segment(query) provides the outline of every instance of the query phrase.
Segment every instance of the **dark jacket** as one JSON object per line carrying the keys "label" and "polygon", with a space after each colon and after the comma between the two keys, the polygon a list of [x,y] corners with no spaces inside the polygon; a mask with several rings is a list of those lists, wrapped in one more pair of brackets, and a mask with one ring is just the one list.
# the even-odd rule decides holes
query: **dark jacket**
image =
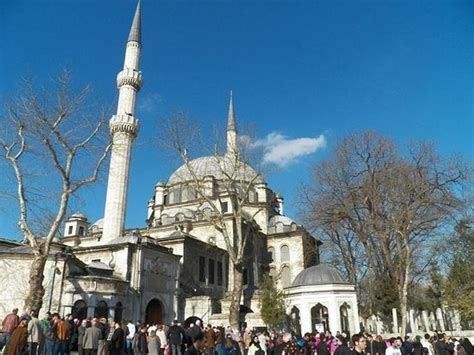
{"label": "dark jacket", "polygon": [[181,345],[186,336],[185,335],[184,331],[181,327],[177,325],[173,325],[168,329],[167,334],[167,338],[169,343],[173,345]]}
{"label": "dark jacket", "polygon": [[322,341],[317,345],[316,350],[317,348],[317,354],[320,355],[329,355],[329,351],[326,343]]}
{"label": "dark jacket", "polygon": [[116,328],[113,334],[110,345],[110,354],[113,355],[120,355],[124,349],[125,337],[125,333],[123,329],[121,328]]}
{"label": "dark jacket", "polygon": [[352,353],[349,347],[344,345],[342,345],[338,347],[335,352],[335,355],[352,355]]}

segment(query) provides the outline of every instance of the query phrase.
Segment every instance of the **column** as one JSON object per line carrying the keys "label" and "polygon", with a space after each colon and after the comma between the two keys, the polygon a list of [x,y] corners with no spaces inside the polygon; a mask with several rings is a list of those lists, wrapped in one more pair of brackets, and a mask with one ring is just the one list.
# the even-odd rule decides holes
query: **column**
{"label": "column", "polygon": [[393,333],[397,334],[398,332],[398,322],[397,309],[395,308],[392,309],[393,325]]}

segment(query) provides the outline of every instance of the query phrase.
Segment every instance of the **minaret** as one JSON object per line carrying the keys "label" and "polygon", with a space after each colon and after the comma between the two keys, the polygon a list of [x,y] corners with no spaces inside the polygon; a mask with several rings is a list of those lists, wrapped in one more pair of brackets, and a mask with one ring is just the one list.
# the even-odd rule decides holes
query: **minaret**
{"label": "minaret", "polygon": [[124,227],[128,187],[129,170],[133,140],[137,136],[139,128],[138,119],[134,117],[136,100],[136,96],[142,85],[142,76],[139,70],[139,63],[141,47],[141,21],[140,2],[139,0],[126,46],[124,65],[123,70],[117,74],[117,86],[119,90],[119,95],[116,115],[112,117],[109,123],[109,128],[112,139],[112,146],[104,218],[103,239],[107,241],[122,236]]}
{"label": "minaret", "polygon": [[233,94],[230,90],[230,98],[228,115],[227,130],[227,151],[226,149],[227,154],[235,155],[237,152],[237,138],[236,121],[234,108],[233,101]]}

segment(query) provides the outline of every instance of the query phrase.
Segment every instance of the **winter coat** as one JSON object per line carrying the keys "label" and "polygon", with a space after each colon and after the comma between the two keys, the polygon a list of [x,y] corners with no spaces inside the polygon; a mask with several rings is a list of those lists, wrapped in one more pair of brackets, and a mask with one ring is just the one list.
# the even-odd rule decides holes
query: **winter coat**
{"label": "winter coat", "polygon": [[27,327],[18,326],[12,333],[8,344],[5,351],[5,355],[20,355],[22,354],[26,344],[27,343],[28,333]]}
{"label": "winter coat", "polygon": [[101,329],[100,329],[95,326],[90,326],[92,327],[87,328],[84,334],[82,344],[82,348],[85,349],[90,349],[97,350],[99,346],[99,341],[102,337],[102,333]]}
{"label": "winter coat", "polygon": [[28,342],[31,343],[40,343],[42,336],[41,322],[36,318],[32,318],[28,323]]}

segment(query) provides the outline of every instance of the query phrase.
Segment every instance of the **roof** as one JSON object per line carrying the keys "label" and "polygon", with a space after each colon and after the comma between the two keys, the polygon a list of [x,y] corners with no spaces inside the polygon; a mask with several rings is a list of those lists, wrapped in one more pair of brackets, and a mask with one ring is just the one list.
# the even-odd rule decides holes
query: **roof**
{"label": "roof", "polygon": [[218,180],[227,180],[226,174],[232,176],[232,179],[238,179],[247,182],[254,180],[257,183],[263,183],[264,181],[262,177],[249,165],[242,161],[235,162],[230,156],[225,155],[223,156],[206,156],[195,159],[189,162],[190,166],[190,169],[184,164],[175,171],[170,177],[167,184],[176,184],[176,183],[193,181],[193,177],[190,171],[194,173],[199,180],[203,179],[207,176],[211,176]]}
{"label": "roof", "polygon": [[303,286],[317,285],[334,284],[349,284],[336,269],[326,264],[318,264],[320,265],[313,266],[303,270],[296,276],[292,284],[292,287]]}
{"label": "roof", "polygon": [[292,219],[286,216],[280,215],[275,215],[270,218],[268,223],[269,227],[276,225],[277,223],[281,223],[284,225],[291,226],[289,225],[296,224]]}
{"label": "roof", "polygon": [[83,219],[87,220],[87,217],[83,214],[81,212],[77,212],[73,214],[70,216],[70,220],[72,218],[76,218]]}

